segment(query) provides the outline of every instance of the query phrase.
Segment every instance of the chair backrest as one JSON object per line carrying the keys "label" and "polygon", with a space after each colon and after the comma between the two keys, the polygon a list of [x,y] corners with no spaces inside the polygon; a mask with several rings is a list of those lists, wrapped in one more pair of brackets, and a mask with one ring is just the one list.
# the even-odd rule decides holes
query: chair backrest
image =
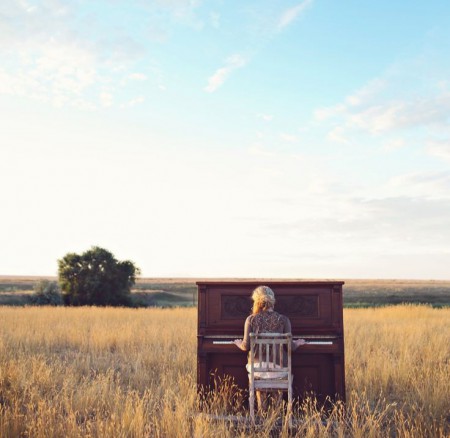
{"label": "chair backrest", "polygon": [[290,427],[292,426],[291,418],[292,408],[292,382],[291,351],[292,333],[250,333],[250,364],[249,377],[249,402],[250,414],[253,424],[255,424],[255,392],[260,391],[266,392],[281,391],[287,391],[288,397],[288,401],[286,418]]}
{"label": "chair backrest", "polygon": [[292,333],[250,333],[250,361],[251,373],[291,373],[291,353]]}

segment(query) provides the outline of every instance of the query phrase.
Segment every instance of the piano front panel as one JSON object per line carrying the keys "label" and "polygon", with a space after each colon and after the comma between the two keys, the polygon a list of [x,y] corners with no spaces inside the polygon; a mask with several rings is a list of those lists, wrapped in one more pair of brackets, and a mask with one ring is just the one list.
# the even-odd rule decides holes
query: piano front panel
{"label": "piano front panel", "polygon": [[[292,354],[293,386],[294,394],[301,397],[309,393],[314,393],[319,401],[325,401],[326,396],[335,396],[335,382],[336,378],[335,359],[340,354],[334,354],[333,351],[338,349],[328,346],[320,346],[322,352],[318,352],[314,345],[307,345],[298,349]],[[248,375],[245,366],[247,362],[247,353],[240,351],[233,345],[234,348],[227,348],[222,344],[217,345],[212,345],[207,354],[203,357],[205,367],[204,368],[208,375],[203,378],[209,388],[214,388],[224,376],[229,376],[238,387],[245,392],[248,390]]]}
{"label": "piano front panel", "polygon": [[307,394],[314,393],[317,398],[320,402],[324,402],[327,396],[335,394],[334,385],[334,375],[333,356],[329,354],[316,354],[293,355],[293,389],[294,393],[301,397]]}
{"label": "piano front panel", "polygon": [[[214,387],[214,379],[221,377],[228,376],[232,378],[234,382],[240,389],[244,391],[248,389],[248,375],[245,366],[247,362],[247,353],[238,351],[231,354],[226,352],[216,353],[208,355],[208,360],[207,367],[209,371],[209,375],[207,380],[211,388]],[[236,350],[238,350],[236,346]]]}

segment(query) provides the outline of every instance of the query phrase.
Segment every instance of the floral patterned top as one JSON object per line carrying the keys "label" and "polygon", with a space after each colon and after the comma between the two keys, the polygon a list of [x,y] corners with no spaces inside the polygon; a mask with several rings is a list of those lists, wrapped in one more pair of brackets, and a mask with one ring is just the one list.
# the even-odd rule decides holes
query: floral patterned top
{"label": "floral patterned top", "polygon": [[251,315],[246,319],[244,327],[244,336],[242,346],[242,348],[248,351],[250,348],[250,333],[291,333],[291,324],[289,318],[272,310],[266,311]]}

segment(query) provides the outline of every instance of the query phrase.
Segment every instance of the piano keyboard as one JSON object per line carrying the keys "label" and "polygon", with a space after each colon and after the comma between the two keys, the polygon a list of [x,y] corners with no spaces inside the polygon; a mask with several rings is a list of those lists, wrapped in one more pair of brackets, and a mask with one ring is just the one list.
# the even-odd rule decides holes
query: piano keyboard
{"label": "piano keyboard", "polygon": [[[308,341],[307,340],[306,345],[333,345],[333,342],[331,341]],[[219,341],[215,340],[217,341],[213,341],[213,345],[232,345],[233,343],[233,341]]]}
{"label": "piano keyboard", "polygon": [[306,345],[333,345],[333,342],[331,341],[308,341],[307,340]]}

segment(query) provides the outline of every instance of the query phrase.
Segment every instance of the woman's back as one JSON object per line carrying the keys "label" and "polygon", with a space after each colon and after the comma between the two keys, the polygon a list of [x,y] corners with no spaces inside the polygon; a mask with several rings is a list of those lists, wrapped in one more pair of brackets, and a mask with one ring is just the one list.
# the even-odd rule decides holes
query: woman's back
{"label": "woman's back", "polygon": [[282,315],[277,312],[273,311],[265,311],[255,314],[251,315],[247,318],[249,326],[249,332],[258,333],[289,333],[291,330],[290,321],[286,316]]}

